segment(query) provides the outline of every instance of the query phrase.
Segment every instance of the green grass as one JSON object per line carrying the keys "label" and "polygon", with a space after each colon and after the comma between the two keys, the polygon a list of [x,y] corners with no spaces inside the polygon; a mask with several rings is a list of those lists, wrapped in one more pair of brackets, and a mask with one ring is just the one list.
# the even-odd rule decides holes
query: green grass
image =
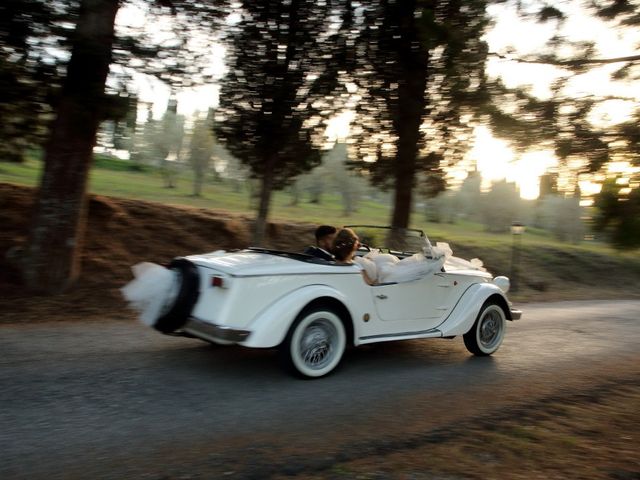
{"label": "green grass", "polygon": [[[201,197],[192,197],[192,177],[188,171],[179,174],[176,188],[164,188],[161,175],[158,171],[140,172],[123,170],[116,161],[117,170],[108,162],[101,161],[91,171],[89,188],[91,193],[146,200],[167,204],[186,205],[202,208],[221,209],[239,213],[254,214],[250,206],[248,189],[243,187],[238,193],[230,185],[218,182],[208,182],[204,185]],[[323,221],[340,225],[350,223],[362,223],[387,224],[389,216],[389,206],[372,201],[364,201],[359,204],[358,211],[347,217],[343,215],[341,200],[338,195],[324,195],[320,205],[302,201],[296,206],[291,206],[291,196],[284,192],[276,192],[273,198],[270,219],[279,220],[318,223]],[[4,182],[32,186],[37,185],[41,163],[33,159],[23,164],[0,163],[0,182]]]}
{"label": "green grass", "polygon": [[147,165],[142,165],[129,161],[116,158],[109,155],[97,154],[94,158],[93,166],[96,168],[120,171],[147,172],[155,171],[155,168]]}
{"label": "green grass", "polygon": [[36,185],[40,175],[40,162],[31,160],[21,164],[7,163],[0,163],[0,181],[8,183],[13,183],[23,185],[32,186]]}
{"label": "green grass", "polygon": [[[250,206],[248,189],[244,188],[237,192],[231,186],[225,183],[208,181],[204,186],[201,198],[192,196],[192,177],[189,171],[179,174],[176,188],[164,188],[161,173],[154,169],[144,172],[132,171],[126,168],[126,162],[100,157],[90,174],[90,192],[97,194],[152,201],[165,204],[182,205],[254,215],[254,211]],[[361,200],[356,211],[347,216],[343,214],[342,201],[338,195],[323,195],[321,204],[312,204],[305,199],[295,206],[291,206],[291,196],[284,192],[275,192],[273,199],[269,220],[290,222],[327,223],[336,225],[355,224],[368,224],[383,225],[388,224],[390,215],[389,205],[371,200]],[[438,224],[426,222],[419,211],[413,214],[413,227],[424,229],[433,241],[444,241],[472,248],[493,248],[497,250],[511,249],[512,235],[488,233],[481,224],[465,221],[454,224]],[[544,246],[571,251],[579,255],[593,253],[623,257],[637,256],[637,252],[621,253],[604,244],[596,242],[585,242],[575,245],[560,242],[547,232],[539,229],[528,229],[522,240],[522,249],[533,249]],[[33,158],[22,164],[0,163],[0,181],[36,187],[40,174],[41,162]]]}

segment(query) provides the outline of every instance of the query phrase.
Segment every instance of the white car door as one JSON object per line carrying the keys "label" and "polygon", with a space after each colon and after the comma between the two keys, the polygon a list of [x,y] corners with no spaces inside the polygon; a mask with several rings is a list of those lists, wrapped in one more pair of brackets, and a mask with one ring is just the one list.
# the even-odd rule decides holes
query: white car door
{"label": "white car door", "polygon": [[371,288],[374,303],[378,317],[384,322],[393,322],[393,331],[408,331],[413,329],[426,330],[436,327],[448,313],[452,306],[452,281],[439,272],[414,281],[399,283],[376,285]]}

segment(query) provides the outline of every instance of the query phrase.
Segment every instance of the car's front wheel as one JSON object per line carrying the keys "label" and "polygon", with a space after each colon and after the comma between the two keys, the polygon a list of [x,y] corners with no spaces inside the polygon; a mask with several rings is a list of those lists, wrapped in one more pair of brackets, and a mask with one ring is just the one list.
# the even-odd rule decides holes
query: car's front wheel
{"label": "car's front wheel", "polygon": [[295,320],[280,348],[281,358],[286,368],[299,376],[310,378],[317,378],[326,375],[335,369],[342,357],[346,346],[346,332],[340,317],[334,312],[327,308],[305,309]]}
{"label": "car's front wheel", "polygon": [[506,317],[503,309],[497,304],[491,301],[487,301],[483,306],[472,328],[463,337],[466,348],[475,355],[480,356],[485,356],[490,355],[498,349],[502,342],[504,337],[506,325]]}

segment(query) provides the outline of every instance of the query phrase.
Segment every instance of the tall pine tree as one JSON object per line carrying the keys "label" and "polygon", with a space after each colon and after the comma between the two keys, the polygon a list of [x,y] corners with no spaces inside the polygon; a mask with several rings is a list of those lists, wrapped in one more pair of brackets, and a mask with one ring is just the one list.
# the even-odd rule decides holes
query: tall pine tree
{"label": "tall pine tree", "polygon": [[329,2],[313,0],[247,0],[241,4],[241,21],[229,29],[228,74],[223,78],[215,129],[217,136],[230,152],[250,168],[252,176],[260,181],[259,203],[253,239],[256,244],[263,241],[273,191],[283,188],[297,175],[311,169],[320,163],[323,120],[331,114],[337,103],[327,96],[337,86],[337,78],[331,70],[337,64],[335,34]]}
{"label": "tall pine tree", "polygon": [[352,167],[369,172],[374,183],[393,189],[394,195],[391,223],[393,227],[406,228],[410,225],[413,192],[418,171],[428,172],[428,176],[442,176],[442,162],[454,163],[461,159],[468,147],[473,125],[473,116],[486,102],[486,81],[484,71],[487,48],[481,37],[488,24],[485,0],[412,0],[402,1],[378,0],[356,9],[352,61],[349,66],[360,97],[353,128],[355,157]]}

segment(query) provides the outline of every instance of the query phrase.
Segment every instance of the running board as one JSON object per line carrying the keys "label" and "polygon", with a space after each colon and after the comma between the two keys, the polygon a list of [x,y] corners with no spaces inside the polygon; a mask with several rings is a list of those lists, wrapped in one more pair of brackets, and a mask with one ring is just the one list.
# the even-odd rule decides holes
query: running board
{"label": "running board", "polygon": [[441,331],[437,329],[431,329],[427,330],[410,332],[402,332],[390,334],[367,335],[358,338],[360,344],[379,342],[414,339],[431,338],[441,338],[443,335]]}

